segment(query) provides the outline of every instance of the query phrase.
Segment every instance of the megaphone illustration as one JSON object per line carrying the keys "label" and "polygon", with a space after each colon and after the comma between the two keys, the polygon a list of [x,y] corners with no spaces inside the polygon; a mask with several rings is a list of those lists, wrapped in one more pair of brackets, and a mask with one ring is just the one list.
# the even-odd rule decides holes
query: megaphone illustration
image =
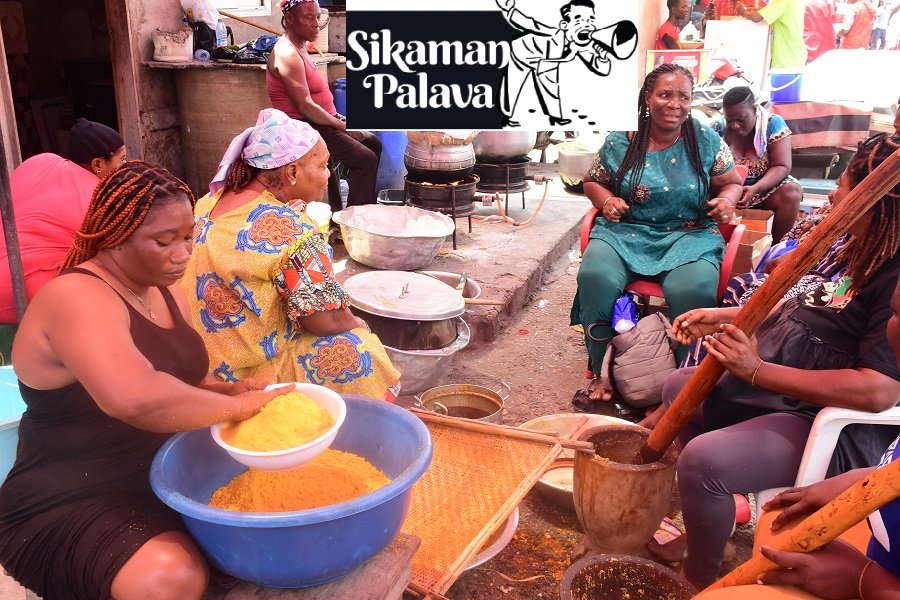
{"label": "megaphone illustration", "polygon": [[580,42],[585,43],[589,40],[596,42],[606,51],[616,58],[622,60],[629,58],[637,48],[638,34],[635,24],[629,20],[624,20],[607,27],[596,29],[592,31],[582,30],[577,32],[576,37]]}

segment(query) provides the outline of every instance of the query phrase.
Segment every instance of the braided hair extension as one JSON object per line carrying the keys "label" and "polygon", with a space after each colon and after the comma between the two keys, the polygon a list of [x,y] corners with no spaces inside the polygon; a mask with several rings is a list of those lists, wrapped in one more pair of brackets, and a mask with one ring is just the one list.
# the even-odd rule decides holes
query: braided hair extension
{"label": "braided hair extension", "polygon": [[77,265],[95,256],[100,250],[117,246],[125,242],[143,222],[154,203],[161,205],[185,195],[193,206],[197,200],[187,185],[164,168],[139,161],[129,161],[110,173],[100,181],[93,194],[84,220],[71,249],[62,265],[61,270]]}
{"label": "braided hair extension", "polygon": [[[881,266],[896,255],[900,241],[900,183],[883,195],[872,209],[874,215],[864,236],[853,236],[842,250],[842,258],[848,266],[847,272],[851,279],[850,293],[858,293],[871,276],[877,272]],[[856,185],[900,147],[900,136],[879,133],[858,144],[858,148],[847,166],[846,171]]]}
{"label": "braided hair extension", "polygon": [[[621,165],[615,175],[615,195],[621,197],[621,184],[628,170],[634,167],[630,177],[631,190],[634,190],[640,182],[643,175],[650,138],[650,115],[646,100],[646,96],[653,91],[660,77],[669,74],[681,74],[688,78],[693,89],[694,81],[691,72],[683,67],[673,63],[662,63],[646,76],[638,98],[638,130],[632,138]],[[709,177],[702,165],[697,137],[693,124],[693,120],[690,114],[683,124],[681,134],[687,147],[690,161],[694,167],[698,177],[701,203],[701,207],[705,207],[706,198],[709,186]]]}
{"label": "braided hair extension", "polygon": [[228,170],[224,189],[236,192],[240,192],[261,170],[248,164],[242,155],[236,161],[232,163]]}

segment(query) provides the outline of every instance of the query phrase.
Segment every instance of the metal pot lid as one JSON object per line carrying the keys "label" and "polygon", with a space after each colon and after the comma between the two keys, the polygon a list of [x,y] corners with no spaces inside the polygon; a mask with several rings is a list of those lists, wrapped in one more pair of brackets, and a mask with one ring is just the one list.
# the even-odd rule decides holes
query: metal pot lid
{"label": "metal pot lid", "polygon": [[458,317],[464,313],[465,307],[462,295],[452,287],[434,278],[414,272],[400,271],[372,271],[351,276],[343,285],[354,307],[374,315],[406,320],[434,321]]}

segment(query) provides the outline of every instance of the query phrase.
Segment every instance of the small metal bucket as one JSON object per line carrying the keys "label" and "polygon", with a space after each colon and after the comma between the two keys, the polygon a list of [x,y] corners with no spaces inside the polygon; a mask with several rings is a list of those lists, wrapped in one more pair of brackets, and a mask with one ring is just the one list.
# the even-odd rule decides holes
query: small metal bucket
{"label": "small metal bucket", "polygon": [[504,409],[504,401],[509,398],[510,386],[501,382],[501,390],[497,391],[484,386],[465,384],[448,385],[432,388],[415,397],[414,407],[444,415],[484,421],[502,425]]}

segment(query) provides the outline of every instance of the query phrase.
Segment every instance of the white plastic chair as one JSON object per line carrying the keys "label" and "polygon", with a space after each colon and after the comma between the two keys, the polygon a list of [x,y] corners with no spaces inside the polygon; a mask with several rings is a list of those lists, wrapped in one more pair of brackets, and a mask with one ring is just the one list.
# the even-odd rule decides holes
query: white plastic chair
{"label": "white plastic chair", "polygon": [[[826,407],[818,413],[811,428],[794,486],[806,486],[824,479],[840,434],[844,427],[853,424],[880,424],[900,426],[900,406],[894,406],[884,411],[875,413],[844,408]],[[756,493],[757,516],[762,506],[780,492],[789,488],[772,488]]]}

